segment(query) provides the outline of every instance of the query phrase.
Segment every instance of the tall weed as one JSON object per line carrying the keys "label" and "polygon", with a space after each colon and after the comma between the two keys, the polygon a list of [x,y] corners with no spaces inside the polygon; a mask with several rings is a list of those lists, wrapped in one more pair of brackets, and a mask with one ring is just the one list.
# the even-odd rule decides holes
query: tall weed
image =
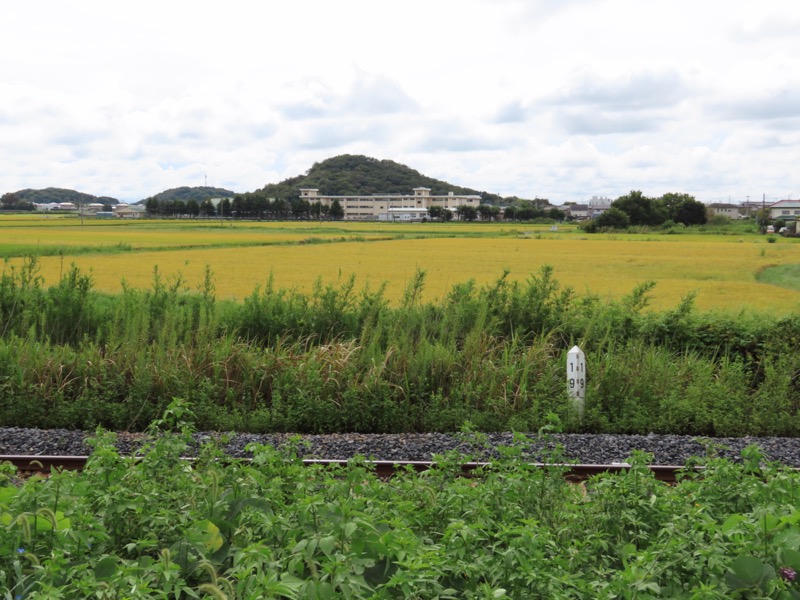
{"label": "tall weed", "polygon": [[[508,281],[506,272],[488,286],[469,281],[454,286],[442,302],[423,302],[425,271],[416,273],[400,306],[389,305],[382,288],[357,290],[352,277],[333,285],[318,281],[310,294],[275,288],[272,279],[240,303],[216,301],[214,279],[209,270],[198,290],[188,290],[179,276],[165,280],[156,267],[150,289],[138,290],[125,285],[114,297],[93,292],[91,278],[72,266],[55,286],[44,288],[33,257],[18,267],[6,267],[0,279],[0,383],[3,424],[53,427],[141,429],[163,412],[170,397],[191,397],[198,424],[208,428],[304,432],[457,430],[467,421],[483,429],[538,429],[554,413],[573,431],[662,432],[711,435],[800,435],[798,389],[800,324],[792,317],[773,324],[750,314],[735,317],[696,313],[691,294],[672,310],[659,313],[647,309],[653,285],[645,281],[620,301],[605,301],[593,296],[580,296],[560,285],[547,266],[522,283]],[[582,423],[571,413],[563,376],[566,351],[577,343],[586,352],[588,369],[587,414]]]}

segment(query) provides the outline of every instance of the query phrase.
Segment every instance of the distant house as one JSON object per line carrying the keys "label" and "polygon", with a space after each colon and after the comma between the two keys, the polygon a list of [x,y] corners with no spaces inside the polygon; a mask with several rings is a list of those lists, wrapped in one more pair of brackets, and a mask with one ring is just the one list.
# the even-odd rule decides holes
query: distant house
{"label": "distant house", "polygon": [[102,212],[104,209],[104,205],[100,203],[91,203],[85,204],[80,206],[80,212],[85,215],[94,215],[98,212]]}
{"label": "distant house", "polygon": [[119,204],[113,207],[113,213],[115,217],[124,219],[139,218],[145,213],[145,207],[141,206],[132,206],[125,204]]}
{"label": "distant house", "polygon": [[611,200],[605,197],[592,196],[588,203],[567,203],[560,206],[556,207],[564,212],[568,218],[579,221],[593,219],[597,218],[611,207]]}
{"label": "distant house", "polygon": [[755,216],[760,210],[765,207],[765,203],[758,201],[748,201],[750,200],[740,203],[740,215],[746,218]]}
{"label": "distant house", "polygon": [[590,217],[590,208],[588,204],[572,204],[567,206],[566,213],[568,218],[580,221],[583,220],[588,220]]}
{"label": "distant house", "polygon": [[776,203],[772,204],[768,207],[769,215],[771,219],[781,219],[785,221],[793,221],[800,220],[800,200],[788,200],[782,200]]}
{"label": "distant house", "polygon": [[708,212],[713,216],[720,215],[734,219],[740,218],[742,214],[742,208],[739,204],[721,203],[712,203],[707,206]]}
{"label": "distant house", "polygon": [[590,200],[588,204],[589,212],[589,218],[593,220],[611,208],[611,201],[607,198],[599,198],[595,196]]}

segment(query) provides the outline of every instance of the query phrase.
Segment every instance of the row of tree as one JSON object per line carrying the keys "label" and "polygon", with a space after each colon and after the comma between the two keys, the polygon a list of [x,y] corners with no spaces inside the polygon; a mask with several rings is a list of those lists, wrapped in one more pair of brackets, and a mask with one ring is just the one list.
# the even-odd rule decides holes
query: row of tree
{"label": "row of tree", "polygon": [[[266,198],[262,192],[236,194],[233,198],[223,198],[215,204],[210,198],[200,202],[193,199],[187,201],[177,200],[160,200],[152,196],[145,203],[146,211],[150,217],[182,218],[209,218],[220,217],[240,219],[267,220],[339,220],[344,218],[344,211],[339,201],[335,199],[329,206],[299,198],[289,200]],[[472,222],[477,220],[492,221],[501,217],[501,207],[491,204],[482,204],[477,207],[466,205],[461,205],[452,210],[440,206],[429,207],[428,216],[433,221],[447,221],[456,220]],[[552,207],[548,209],[540,207],[529,201],[520,201],[516,204],[506,207],[502,217],[508,220],[527,221],[537,219],[563,220],[565,216],[561,210]]]}
{"label": "row of tree", "polygon": [[455,217],[459,220],[472,222],[477,220],[486,221],[493,221],[501,218],[513,221],[531,221],[539,219],[548,219],[554,221],[563,221],[566,216],[564,212],[554,207],[547,208],[538,206],[533,201],[518,201],[517,203],[506,207],[502,212],[499,206],[491,204],[481,204],[477,207],[465,205],[459,206],[453,211],[440,207],[432,207],[428,209],[429,217],[433,220],[449,221]]}
{"label": "row of tree", "polygon": [[263,194],[256,192],[235,195],[231,198],[223,198],[215,204],[211,199],[206,199],[201,202],[193,199],[187,201],[177,200],[160,200],[154,197],[146,200],[145,205],[147,214],[152,217],[180,218],[185,217],[196,218],[200,217],[211,218],[215,217],[262,220],[281,220],[340,219],[344,217],[344,211],[338,201],[334,201],[330,206],[324,206],[319,202],[311,203],[305,199],[295,198],[290,200],[266,198]]}
{"label": "row of tree", "polygon": [[631,226],[661,226],[668,222],[679,223],[686,225],[701,225],[707,223],[707,208],[704,203],[698,201],[691,195],[683,193],[669,193],[657,198],[647,197],[640,191],[632,191],[628,194],[620,197],[612,203],[610,208],[600,215],[585,228],[590,231],[605,228],[624,229]]}
{"label": "row of tree", "polygon": [[17,193],[10,192],[3,194],[0,198],[0,210],[21,211],[31,211],[35,210],[33,202],[27,201],[21,198]]}
{"label": "row of tree", "polygon": [[[201,217],[212,218],[217,217],[262,220],[341,220],[344,216],[344,210],[336,199],[330,206],[300,198],[285,199],[268,198],[262,191],[238,194],[230,198],[223,198],[215,204],[209,198],[200,202],[193,199],[187,201],[150,198],[145,203],[147,213],[153,217],[194,218]],[[706,206],[688,194],[669,193],[657,198],[646,197],[641,191],[632,191],[627,195],[617,198],[609,209],[585,226],[588,231],[608,228],[623,229],[632,226],[660,226],[669,221],[686,225],[695,225],[707,223]],[[501,210],[499,206],[491,204],[482,204],[477,207],[464,205],[457,207],[454,211],[441,207],[431,207],[428,212],[429,219],[437,221],[449,221],[455,219],[463,221],[491,221],[500,218]],[[542,202],[519,200],[506,208],[501,215],[505,220],[528,221],[543,219],[562,221],[567,217],[560,209],[548,206]]]}

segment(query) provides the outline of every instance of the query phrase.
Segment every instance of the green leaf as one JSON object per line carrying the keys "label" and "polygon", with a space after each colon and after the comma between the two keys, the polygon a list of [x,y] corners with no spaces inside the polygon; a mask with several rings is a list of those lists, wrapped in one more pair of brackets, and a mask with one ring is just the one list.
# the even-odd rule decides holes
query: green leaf
{"label": "green leaf", "polygon": [[0,505],[9,505],[10,501],[18,495],[19,489],[10,485],[9,487],[0,487]]}
{"label": "green leaf", "polygon": [[731,569],[736,578],[746,586],[756,585],[761,580],[765,570],[765,566],[763,562],[751,556],[740,556],[731,564]]}
{"label": "green leaf", "polygon": [[190,544],[196,548],[201,549],[207,553],[213,553],[220,549],[224,543],[224,538],[220,533],[219,528],[212,522],[208,520],[199,520],[188,533],[187,538]]}
{"label": "green leaf", "polygon": [[[40,532],[53,531],[53,523],[49,517],[41,514],[27,519],[31,523],[35,522],[35,529]],[[61,510],[55,513],[55,529],[60,530],[69,529],[71,525],[70,519],[66,518]]]}
{"label": "green leaf", "polygon": [[358,527],[356,523],[353,522],[349,522],[344,525],[344,535],[346,538],[350,538],[355,531],[356,531]]}
{"label": "green leaf", "polygon": [[774,538],[774,542],[777,546],[791,549],[800,550],[800,529],[793,527],[780,531]]}
{"label": "green leaf", "polygon": [[334,589],[330,583],[324,581],[317,583],[317,590],[318,597],[324,600],[329,600],[334,598]]}
{"label": "green leaf", "polygon": [[787,548],[781,548],[779,551],[780,566],[790,567],[796,571],[800,572],[800,551]]}
{"label": "green leaf", "polygon": [[646,582],[642,581],[637,583],[635,587],[639,591],[651,591],[656,594],[660,594],[661,590],[660,586],[657,582],[651,581]]}
{"label": "green leaf", "polygon": [[720,531],[724,534],[728,534],[732,530],[737,527],[740,523],[746,520],[745,516],[738,514],[734,514],[729,517],[720,527]]}
{"label": "green leaf", "polygon": [[781,525],[781,520],[777,516],[767,513],[762,516],[759,520],[759,528],[763,531],[771,531]]}
{"label": "green leaf", "polygon": [[314,555],[316,551],[318,544],[318,540],[314,538],[308,539],[308,543],[305,549],[305,557],[310,560]]}
{"label": "green leaf", "polygon": [[335,538],[332,536],[328,536],[320,539],[319,543],[319,547],[326,556],[330,557],[333,552],[335,548],[336,542]]}
{"label": "green leaf", "polygon": [[630,543],[623,545],[620,549],[620,553],[623,561],[625,561],[632,556],[636,556],[637,552],[637,549],[635,545]]}
{"label": "green leaf", "polygon": [[113,577],[117,570],[117,565],[118,559],[114,556],[107,556],[97,562],[94,568],[94,572],[95,578],[99,581],[104,581]]}
{"label": "green leaf", "polygon": [[224,542],[224,538],[220,533],[219,529],[215,524],[208,520],[203,520],[197,523],[197,529],[192,537],[192,541],[201,544],[207,552],[215,552],[221,548]]}

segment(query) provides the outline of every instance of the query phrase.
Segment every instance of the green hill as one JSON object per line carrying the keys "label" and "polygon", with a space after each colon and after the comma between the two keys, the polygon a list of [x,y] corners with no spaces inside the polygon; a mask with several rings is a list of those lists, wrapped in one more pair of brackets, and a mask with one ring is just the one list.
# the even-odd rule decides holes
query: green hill
{"label": "green hill", "polygon": [[48,187],[43,189],[25,189],[14,192],[9,192],[0,197],[0,203],[9,207],[17,205],[23,205],[35,203],[45,204],[46,203],[58,203],[71,202],[77,205],[81,204],[100,203],[113,205],[120,203],[117,199],[105,196],[99,197],[69,189]]}
{"label": "green hill", "polygon": [[502,200],[500,196],[452,184],[426,176],[406,166],[390,160],[380,160],[361,155],[349,155],[345,154],[330,158],[315,164],[303,175],[290,178],[276,184],[269,184],[255,192],[271,198],[290,200],[299,196],[301,188],[318,188],[323,195],[368,195],[382,193],[392,193],[409,194],[414,187],[429,187],[434,195],[444,195],[451,191],[457,194],[471,194],[480,195],[485,203],[496,203]]}
{"label": "green hill", "polygon": [[201,186],[193,187],[183,186],[181,187],[169,189],[137,202],[137,204],[145,204],[149,199],[154,199],[162,203],[178,201],[186,202],[190,200],[194,200],[200,203],[207,199],[234,196],[234,192],[225,189],[206,186]]}

